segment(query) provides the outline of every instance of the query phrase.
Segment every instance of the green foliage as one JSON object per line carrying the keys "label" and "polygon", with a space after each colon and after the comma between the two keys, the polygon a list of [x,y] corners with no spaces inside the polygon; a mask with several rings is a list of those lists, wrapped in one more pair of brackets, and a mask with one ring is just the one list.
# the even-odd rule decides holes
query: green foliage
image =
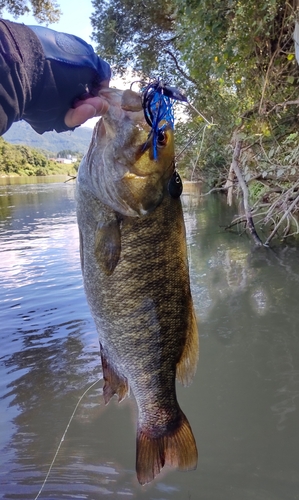
{"label": "green foliage", "polygon": [[91,18],[92,25],[94,29],[93,34],[94,38],[98,44],[98,49],[101,55],[114,65],[119,73],[124,73],[129,64],[136,69],[145,73],[160,69],[163,58],[163,49],[168,46],[173,35],[174,19],[173,4],[172,0],[166,0],[159,6],[154,2],[147,0],[92,0],[94,12]]}
{"label": "green foliage", "polygon": [[76,171],[72,165],[62,165],[47,159],[42,152],[23,145],[12,145],[7,142],[0,136],[0,175],[43,176],[57,174],[67,174],[72,175],[76,173]]}
{"label": "green foliage", "polygon": [[[222,177],[227,171],[232,155],[231,140],[236,131],[242,135],[244,150],[248,153],[242,155],[242,160],[248,179],[263,169],[267,162],[267,169],[279,177],[283,168],[286,172],[294,172],[296,161],[290,155],[290,148],[283,141],[298,129],[297,107],[288,103],[296,101],[299,78],[299,70],[294,54],[293,32],[297,9],[295,0],[189,0],[168,0],[158,5],[150,0],[93,0],[94,12],[92,18],[94,38],[98,42],[100,53],[112,63],[118,72],[125,73],[128,65],[148,76],[166,76],[174,84],[185,88],[189,100],[216,126],[198,135],[183,158],[188,164],[184,171],[199,175]],[[177,144],[183,148],[183,141],[203,127],[203,122],[190,110],[187,123],[177,128]],[[275,152],[269,160],[269,152]]]}
{"label": "green foliage", "polygon": [[[184,36],[180,37],[180,51],[191,76],[196,82],[196,88],[194,92],[194,102],[208,117],[212,117],[219,127],[216,133],[216,150],[220,142],[224,150],[230,143],[233,133],[237,128],[241,132],[244,146],[249,147],[258,141],[259,157],[264,156],[265,141],[269,149],[285,134],[297,128],[295,113],[291,107],[283,108],[280,104],[295,99],[299,76],[298,66],[294,58],[294,45],[292,37],[295,17],[295,2],[288,2],[269,0],[258,2],[251,0],[231,1],[225,0],[211,1],[207,0],[200,2],[179,2],[181,15],[180,31]],[[210,156],[209,147],[203,153]],[[247,169],[254,165],[247,162]],[[242,154],[243,164],[247,158]]]}
{"label": "green foliage", "polygon": [[266,185],[261,182],[257,181],[255,181],[249,184],[249,192],[250,198],[254,201],[258,200],[269,191]]}
{"label": "green foliage", "polygon": [[29,2],[26,0],[0,0],[0,15],[5,8],[9,12],[17,19],[18,17],[27,13],[31,12],[32,14],[39,23],[45,22],[48,23],[54,23],[58,21],[60,17],[61,13],[58,5],[55,0],[30,0]]}
{"label": "green foliage", "polygon": [[13,173],[17,173],[19,169],[29,174],[37,168],[44,168],[47,164],[47,160],[43,154],[38,151],[22,145],[13,146],[8,143],[0,136],[0,171],[1,171],[7,174]]}
{"label": "green foliage", "polygon": [[[217,179],[221,178],[223,170],[229,161],[230,153],[219,134],[219,128],[216,126],[209,126],[199,119],[195,119],[182,123],[177,123],[175,130],[175,137],[176,153],[178,156],[177,166],[179,171],[185,179],[197,180],[201,179],[211,184]],[[191,140],[190,146],[184,150],[186,143]],[[180,151],[184,151],[181,156]]]}
{"label": "green foliage", "polygon": [[67,158],[69,156],[80,156],[82,159],[82,154],[77,151],[74,151],[69,149],[65,149],[63,150],[62,150],[57,153],[57,157],[60,158]]}

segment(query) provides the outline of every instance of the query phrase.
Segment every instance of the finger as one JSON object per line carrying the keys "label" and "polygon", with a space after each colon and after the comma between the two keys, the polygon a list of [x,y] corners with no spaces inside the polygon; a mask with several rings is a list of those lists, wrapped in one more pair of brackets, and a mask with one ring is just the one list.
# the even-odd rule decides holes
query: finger
{"label": "finger", "polygon": [[88,94],[86,94],[80,99],[76,100],[73,104],[73,108],[76,108],[86,104],[89,104],[95,108],[97,116],[103,115],[107,112],[109,105],[106,98],[100,97],[99,96],[93,97],[89,95],[87,98]]}
{"label": "finger", "polygon": [[73,128],[82,124],[89,119],[94,117],[96,114],[96,110],[93,106],[86,104],[74,109],[74,108],[69,109],[65,116],[65,120],[64,118],[65,123],[69,128]]}
{"label": "finger", "polygon": [[94,96],[97,96],[99,91],[103,89],[108,88],[110,83],[110,82],[109,78],[108,80],[103,80],[96,86],[92,88],[90,93]]}
{"label": "finger", "polygon": [[98,97],[90,98],[83,101],[79,101],[74,105],[77,107],[69,109],[65,116],[65,124],[70,128],[78,126],[86,122],[87,120],[96,116],[100,116],[106,113],[109,108],[109,104],[104,100]]}

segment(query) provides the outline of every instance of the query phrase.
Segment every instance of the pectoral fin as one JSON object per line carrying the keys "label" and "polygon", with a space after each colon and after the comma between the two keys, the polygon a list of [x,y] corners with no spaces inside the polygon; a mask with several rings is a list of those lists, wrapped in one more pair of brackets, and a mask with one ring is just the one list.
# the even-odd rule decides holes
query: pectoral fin
{"label": "pectoral fin", "polygon": [[112,274],[118,262],[120,257],[121,247],[121,236],[119,224],[117,220],[115,220],[103,223],[104,222],[99,222],[97,226],[95,237],[95,252],[96,258],[102,270],[108,275]]}
{"label": "pectoral fin", "polygon": [[197,323],[195,312],[192,303],[191,308],[189,315],[189,325],[187,333],[187,336],[183,352],[180,360],[177,366],[177,373],[176,371],[177,378],[182,384],[186,386],[190,384],[195,374],[198,360],[199,352],[199,341]]}

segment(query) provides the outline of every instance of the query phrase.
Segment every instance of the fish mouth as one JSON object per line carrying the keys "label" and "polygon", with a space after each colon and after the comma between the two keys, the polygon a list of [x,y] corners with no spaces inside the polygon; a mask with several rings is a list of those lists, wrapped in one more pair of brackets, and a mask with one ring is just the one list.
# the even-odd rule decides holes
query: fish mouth
{"label": "fish mouth", "polygon": [[86,157],[86,164],[95,196],[99,197],[103,203],[122,215],[135,217],[142,216],[153,211],[161,202],[174,171],[174,161],[173,130],[170,124],[164,120],[160,121],[158,134],[154,132],[145,121],[144,115],[139,94],[133,93],[126,94],[125,105],[122,98],[123,91],[112,89],[101,92],[102,96],[106,98],[110,105],[108,112],[100,119],[95,128],[91,144]]}

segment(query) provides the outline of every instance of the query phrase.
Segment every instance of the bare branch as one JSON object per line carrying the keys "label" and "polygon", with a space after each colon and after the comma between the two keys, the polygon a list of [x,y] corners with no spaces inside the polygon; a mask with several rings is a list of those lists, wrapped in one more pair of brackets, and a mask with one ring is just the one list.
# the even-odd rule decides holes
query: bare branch
{"label": "bare branch", "polygon": [[239,160],[241,152],[242,147],[242,143],[236,134],[235,136],[235,149],[234,147],[233,157],[230,169],[230,173],[234,172],[238,180],[238,182],[242,191],[243,197],[244,210],[247,223],[247,227],[253,239],[256,246],[262,246],[263,244],[258,235],[255,229],[250,206],[249,205],[249,195],[247,186],[244,180],[241,172],[239,166]]}
{"label": "bare branch", "polygon": [[299,99],[295,100],[291,100],[276,104],[276,105],[267,112],[267,116],[268,115],[276,109],[280,107],[283,107],[293,105],[299,105]]}
{"label": "bare branch", "polygon": [[286,15],[286,9],[283,14],[283,19],[281,29],[278,40],[277,45],[277,47],[272,56],[269,62],[264,81],[263,90],[262,88],[262,93],[259,106],[259,114],[263,113],[262,112],[262,107],[264,99],[266,88],[268,84],[268,80],[271,68],[276,57],[281,49],[281,40],[283,35],[284,23]]}
{"label": "bare branch", "polygon": [[279,221],[274,228],[270,235],[267,239],[265,243],[265,246],[268,246],[270,241],[277,232],[278,229],[282,223],[289,215],[295,207],[296,205],[299,201],[299,195],[298,195],[291,204]]}
{"label": "bare branch", "polygon": [[171,57],[173,60],[178,71],[189,81],[196,85],[197,85],[197,81],[188,75],[180,66],[175,56],[170,50],[166,49],[165,52],[166,53],[171,56]]}
{"label": "bare branch", "polygon": [[200,195],[201,197],[206,196],[214,192],[222,192],[227,191],[227,189],[224,185],[223,187],[215,187],[211,189],[207,192]]}

